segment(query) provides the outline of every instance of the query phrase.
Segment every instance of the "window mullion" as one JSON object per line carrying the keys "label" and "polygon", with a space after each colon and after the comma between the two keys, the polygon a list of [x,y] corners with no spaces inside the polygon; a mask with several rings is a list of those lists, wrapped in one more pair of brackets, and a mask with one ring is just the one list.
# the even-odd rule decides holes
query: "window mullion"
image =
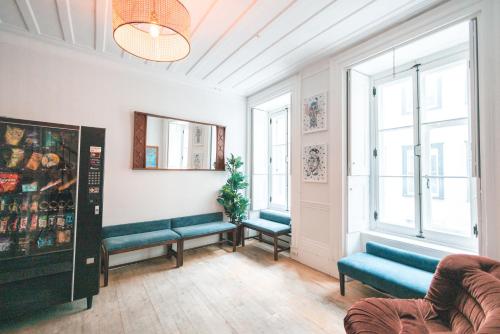
{"label": "window mullion", "polygon": [[421,137],[420,114],[421,105],[420,102],[420,72],[419,68],[420,64],[414,66],[415,70],[413,76],[413,104],[414,106],[413,111],[414,133],[414,170],[415,202],[415,226],[417,237],[423,238],[422,200],[421,167]]}

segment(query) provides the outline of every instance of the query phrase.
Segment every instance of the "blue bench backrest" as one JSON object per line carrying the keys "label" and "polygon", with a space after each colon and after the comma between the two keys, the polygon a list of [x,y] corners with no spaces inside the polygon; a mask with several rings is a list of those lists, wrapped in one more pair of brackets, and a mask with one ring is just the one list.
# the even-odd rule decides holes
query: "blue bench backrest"
{"label": "blue bench backrest", "polygon": [[439,262],[439,259],[423,255],[388,246],[380,244],[373,242],[367,242],[366,247],[366,252],[373,255],[406,265],[426,271],[434,273]]}
{"label": "blue bench backrest", "polygon": [[171,228],[171,219],[162,219],[164,220],[159,220],[143,222],[105,226],[102,229],[102,239],[121,236],[142,233],[149,232]]}
{"label": "blue bench backrest", "polygon": [[274,211],[267,210],[264,210],[260,211],[260,218],[272,221],[283,224],[290,225],[291,221],[291,219],[289,215],[282,213]]}
{"label": "blue bench backrest", "polygon": [[219,222],[223,220],[223,216],[222,212],[216,212],[218,213],[213,213],[197,215],[184,217],[174,218],[172,220],[172,227],[177,228],[189,226],[202,224],[204,223]]}

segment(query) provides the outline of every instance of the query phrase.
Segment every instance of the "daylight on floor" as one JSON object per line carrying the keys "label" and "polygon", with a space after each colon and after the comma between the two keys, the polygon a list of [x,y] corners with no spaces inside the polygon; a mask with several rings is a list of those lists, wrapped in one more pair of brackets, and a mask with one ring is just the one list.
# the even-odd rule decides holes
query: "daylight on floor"
{"label": "daylight on floor", "polygon": [[440,334],[500,334],[500,135],[500,0],[94,0],[76,1],[2,0],[0,8],[0,333],[13,334],[122,334],[251,334],[255,333]]}

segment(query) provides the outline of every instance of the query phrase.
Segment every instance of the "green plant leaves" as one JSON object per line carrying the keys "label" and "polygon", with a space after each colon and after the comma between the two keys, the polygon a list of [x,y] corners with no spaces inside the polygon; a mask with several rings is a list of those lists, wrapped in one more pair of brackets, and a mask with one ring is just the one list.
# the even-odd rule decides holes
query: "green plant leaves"
{"label": "green plant leaves", "polygon": [[226,163],[226,168],[229,173],[229,176],[226,182],[219,191],[217,201],[222,207],[223,205],[226,214],[230,219],[232,223],[239,224],[246,216],[250,201],[242,192],[248,187],[245,174],[238,170],[244,165],[241,157],[231,154]]}

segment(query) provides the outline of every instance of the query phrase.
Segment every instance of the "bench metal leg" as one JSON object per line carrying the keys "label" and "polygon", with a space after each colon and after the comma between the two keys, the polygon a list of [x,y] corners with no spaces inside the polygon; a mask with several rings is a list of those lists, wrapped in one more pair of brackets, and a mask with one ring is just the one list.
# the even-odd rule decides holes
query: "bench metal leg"
{"label": "bench metal leg", "polygon": [[339,279],[340,277],[340,292],[342,296],[345,296],[345,276],[344,274],[340,274]]}
{"label": "bench metal leg", "polygon": [[237,240],[237,229],[235,228],[232,233],[232,238],[233,252],[236,252]]}
{"label": "bench metal leg", "polygon": [[241,239],[242,247],[245,247],[245,228],[242,224],[241,229]]}
{"label": "bench metal leg", "polygon": [[258,239],[259,237],[259,242],[262,242],[263,238],[262,240],[263,236],[262,238],[262,232],[259,232]]}
{"label": "bench metal leg", "polygon": [[166,258],[169,259],[172,257],[172,244],[169,244],[167,245]]}
{"label": "bench metal leg", "polygon": [[273,239],[274,247],[274,260],[277,261],[278,261],[278,237],[276,236],[275,235]]}
{"label": "bench metal leg", "polygon": [[176,265],[177,267],[181,267],[183,264],[183,254],[184,244],[184,240],[181,239],[177,241],[176,261]]}

